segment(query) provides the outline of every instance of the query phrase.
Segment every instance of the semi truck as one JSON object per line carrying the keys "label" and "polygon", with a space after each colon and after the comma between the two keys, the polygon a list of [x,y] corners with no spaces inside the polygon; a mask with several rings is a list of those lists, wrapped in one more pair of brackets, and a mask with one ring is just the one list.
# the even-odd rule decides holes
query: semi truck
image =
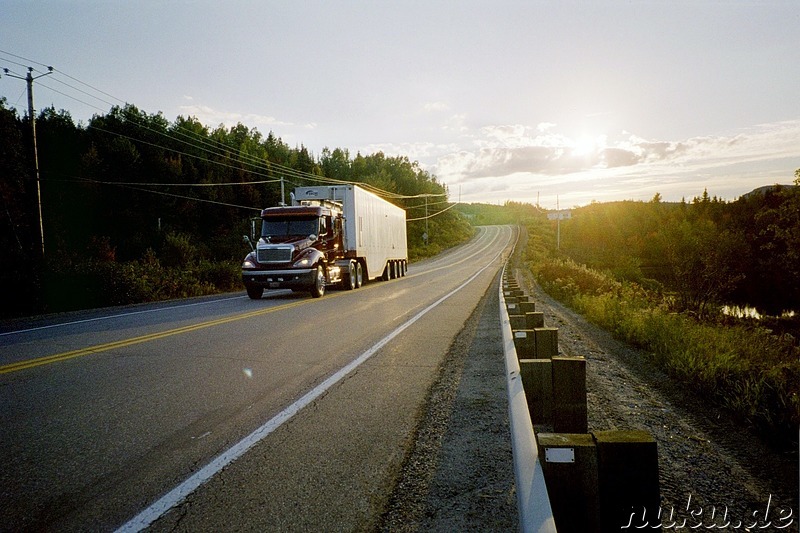
{"label": "semi truck", "polygon": [[265,289],[291,289],[295,291],[308,291],[314,299],[323,296],[327,287],[337,286],[347,290],[358,289],[365,281],[376,279],[388,280],[406,275],[408,266],[405,210],[355,185],[297,187],[291,195],[291,204],[263,209],[260,216],[261,226],[260,235],[245,238],[251,245],[252,250],[246,257],[242,266],[242,280],[251,299],[260,299]]}

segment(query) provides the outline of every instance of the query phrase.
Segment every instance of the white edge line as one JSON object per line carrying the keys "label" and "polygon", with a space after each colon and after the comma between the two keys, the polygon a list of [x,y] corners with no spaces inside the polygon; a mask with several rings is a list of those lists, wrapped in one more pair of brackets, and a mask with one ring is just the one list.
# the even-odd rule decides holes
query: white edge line
{"label": "white edge line", "polygon": [[502,254],[502,249],[488,263],[459,286],[418,313],[359,356],[323,381],[292,404],[199,470],[126,523],[117,529],[117,533],[138,532],[146,528],[184,500],[188,496],[228,465],[243,455],[261,440],[274,431],[305,407],[321,396],[331,387],[367,360],[397,336],[433,309],[468,285],[484,271]]}

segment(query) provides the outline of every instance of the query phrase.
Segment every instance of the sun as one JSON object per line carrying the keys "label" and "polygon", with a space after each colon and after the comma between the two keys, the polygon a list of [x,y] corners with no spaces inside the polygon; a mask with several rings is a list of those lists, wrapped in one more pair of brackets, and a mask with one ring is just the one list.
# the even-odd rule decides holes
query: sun
{"label": "sun", "polygon": [[590,155],[596,152],[597,146],[596,138],[586,135],[582,135],[574,140],[571,151],[572,155],[580,157]]}

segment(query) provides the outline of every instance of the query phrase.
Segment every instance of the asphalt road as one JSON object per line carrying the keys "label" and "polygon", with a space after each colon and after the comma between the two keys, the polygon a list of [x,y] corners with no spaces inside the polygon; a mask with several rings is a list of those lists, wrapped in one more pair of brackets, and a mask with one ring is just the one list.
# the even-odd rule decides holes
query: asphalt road
{"label": "asphalt road", "polygon": [[450,345],[495,277],[515,238],[509,227],[483,227],[470,243],[429,261],[413,265],[404,279],[371,283],[355,291],[331,291],[320,300],[276,290],[257,301],[236,295],[66,315],[1,326],[0,346],[0,530],[136,530],[146,527],[158,530],[361,530],[374,528],[409,448],[428,393]]}

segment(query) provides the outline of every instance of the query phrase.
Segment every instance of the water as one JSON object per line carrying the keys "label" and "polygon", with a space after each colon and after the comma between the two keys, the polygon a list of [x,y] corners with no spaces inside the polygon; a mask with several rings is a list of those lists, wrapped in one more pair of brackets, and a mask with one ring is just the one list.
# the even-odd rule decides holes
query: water
{"label": "water", "polygon": [[[738,318],[747,318],[759,320],[765,316],[760,313],[755,308],[747,306],[738,306],[734,305],[732,306],[726,305],[722,307],[722,313],[726,315]],[[797,315],[795,311],[784,311],[780,316],[780,318],[793,318]]]}

